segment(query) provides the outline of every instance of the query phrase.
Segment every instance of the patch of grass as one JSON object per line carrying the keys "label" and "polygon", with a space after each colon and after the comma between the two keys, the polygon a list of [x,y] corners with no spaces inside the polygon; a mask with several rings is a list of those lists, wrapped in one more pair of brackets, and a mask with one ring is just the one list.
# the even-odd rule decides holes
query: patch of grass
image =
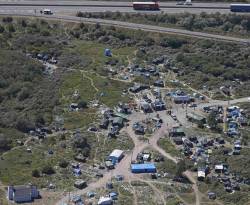
{"label": "patch of grass", "polygon": [[218,199],[222,201],[223,201],[224,204],[232,205],[235,204],[244,205],[248,204],[250,195],[249,192],[249,187],[243,187],[241,191],[237,191],[233,193],[229,193],[225,191],[223,185],[217,182],[209,184],[201,183],[200,182],[199,189],[201,192],[206,194],[207,191],[212,191],[216,193]]}
{"label": "patch of grass", "polygon": [[249,149],[247,148],[243,148],[240,155],[233,155],[229,157],[224,155],[222,150],[215,150],[214,149],[213,154],[211,157],[211,161],[215,163],[219,161],[220,161],[224,162],[228,164],[231,171],[231,172],[238,173],[243,177],[249,178],[250,163],[249,154]]}
{"label": "patch of grass", "polygon": [[164,150],[168,153],[169,153],[173,156],[177,157],[181,157],[181,152],[175,148],[175,147],[169,139],[165,137],[166,138],[162,138],[158,141],[158,145]]}
{"label": "patch of grass", "polygon": [[195,204],[195,199],[196,201],[194,193],[183,193],[179,195],[181,196],[179,197],[183,198],[183,201],[184,199],[187,203],[191,204]]}
{"label": "patch of grass", "polygon": [[[48,182],[55,183],[58,188],[62,188],[66,186],[70,182],[75,179],[74,178],[68,169],[62,170],[58,166],[59,160],[63,159],[68,160],[72,159],[74,154],[71,149],[68,148],[64,149],[58,146],[58,143],[55,138],[54,140],[50,139],[43,144],[39,144],[35,143],[31,146],[32,153],[28,153],[25,147],[18,147],[8,152],[3,155],[0,161],[0,173],[1,181],[5,184],[13,184],[17,185],[22,184],[26,184],[29,182],[36,184],[40,187],[44,187],[48,186]],[[50,165],[55,169],[56,173],[52,176],[46,175],[36,178],[32,177],[32,170],[36,169],[40,170],[46,165]],[[54,154],[49,156],[48,151],[49,149],[53,150]]]}
{"label": "patch of grass", "polygon": [[[75,66],[75,68],[91,71],[94,71],[102,75],[107,76],[107,72],[103,69],[107,62],[111,61],[112,60],[117,61],[117,65],[116,66],[126,65],[128,62],[128,57],[132,57],[135,49],[136,48],[130,47],[113,48],[108,46],[94,41],[88,41],[76,40],[74,41],[73,41],[71,46],[65,49],[64,53],[72,52],[76,53],[81,56],[85,57],[91,60],[91,63],[87,66],[84,67],[80,66]],[[112,52],[112,57],[105,57],[104,52],[105,48],[110,48]]]}
{"label": "patch of grass", "polygon": [[174,197],[172,198],[168,198],[166,201],[166,205],[180,205],[178,204],[182,203],[178,198]]}
{"label": "patch of grass", "polygon": [[219,92],[217,92],[213,95],[213,99],[227,101],[228,100],[232,100],[232,97],[224,95],[222,93],[218,91]]}
{"label": "patch of grass", "polygon": [[25,137],[24,133],[21,132],[15,129],[11,128],[1,128],[0,126],[0,133],[5,134],[3,135],[8,136],[8,140],[9,139],[13,142],[11,143],[13,148],[15,146],[17,145],[17,140],[22,139],[20,140],[24,140],[25,138]]}
{"label": "patch of grass", "polygon": [[94,162],[98,161],[100,162],[104,162],[107,156],[115,149],[120,149],[125,151],[128,150],[133,150],[131,149],[135,146],[130,138],[130,137],[125,134],[120,134],[117,139],[111,138],[107,138],[107,136],[100,135],[98,136],[94,136],[90,138],[88,138],[89,143],[92,145],[91,153],[91,157],[90,158],[94,160]]}
{"label": "patch of grass", "polygon": [[74,129],[81,128],[85,127],[92,123],[92,122],[96,120],[97,116],[94,109],[85,109],[85,110],[77,112],[66,112],[64,115],[64,124],[65,128],[70,130]]}
{"label": "patch of grass", "polygon": [[0,189],[0,204],[3,205],[8,205],[8,202],[6,198],[6,194],[5,191]]}
{"label": "patch of grass", "polygon": [[130,85],[130,84],[122,82],[116,80],[112,80],[107,78],[103,78],[95,74],[90,74],[92,75],[88,75],[93,81],[94,84],[97,89],[99,90],[97,94],[99,100],[106,105],[112,107],[118,103],[119,101],[126,102],[129,100],[128,96],[123,96],[122,93],[124,89],[127,90]]}
{"label": "patch of grass", "polygon": [[120,101],[125,102],[129,100],[128,96],[123,96],[122,93],[124,89],[128,89],[129,85],[123,82],[102,77],[96,74],[85,72],[81,73],[76,71],[71,74],[66,76],[60,91],[61,101],[67,106],[74,101],[77,101],[72,98],[72,96],[75,90],[78,90],[80,95],[80,99],[88,102],[92,100],[98,100],[106,105],[111,107],[115,105]]}

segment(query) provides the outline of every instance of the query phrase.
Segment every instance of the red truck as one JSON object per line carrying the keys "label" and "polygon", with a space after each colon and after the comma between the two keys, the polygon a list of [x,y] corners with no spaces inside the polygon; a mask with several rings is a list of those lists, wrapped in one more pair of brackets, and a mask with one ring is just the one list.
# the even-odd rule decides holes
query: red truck
{"label": "red truck", "polygon": [[161,9],[159,7],[159,3],[157,2],[133,2],[133,6],[134,10],[157,10]]}

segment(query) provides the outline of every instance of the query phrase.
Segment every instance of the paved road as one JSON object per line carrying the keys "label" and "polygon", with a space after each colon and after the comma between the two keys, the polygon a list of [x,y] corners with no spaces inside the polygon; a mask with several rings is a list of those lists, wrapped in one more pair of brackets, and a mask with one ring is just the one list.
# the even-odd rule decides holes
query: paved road
{"label": "paved road", "polygon": [[224,10],[216,9],[195,9],[175,8],[162,8],[161,10],[157,11],[136,11],[131,7],[114,7],[108,6],[110,7],[95,6],[97,7],[89,6],[72,6],[68,7],[62,6],[14,6],[1,6],[0,4],[0,12],[8,10],[9,11],[20,11],[32,13],[35,9],[39,11],[45,8],[49,8],[50,9],[54,12],[58,14],[63,14],[67,13],[68,14],[75,15],[76,11],[87,12],[105,12],[109,11],[113,12],[117,12],[117,11],[125,13],[140,13],[153,14],[157,14],[161,13],[161,12],[174,14],[175,13],[182,13],[187,12],[195,14],[198,14],[202,12],[211,13],[219,12],[225,14],[231,12],[227,9],[222,9]]}
{"label": "paved road", "polygon": [[90,12],[99,12],[112,11],[128,12],[151,13],[158,13],[162,12],[173,13],[184,13],[182,12],[199,13],[203,12],[212,13],[218,12],[225,13],[229,13],[230,11],[229,7],[230,7],[229,3],[195,3],[191,6],[186,6],[182,5],[178,7],[175,2],[160,2],[161,11],[137,11],[133,10],[131,2],[104,1],[79,1],[74,0],[68,1],[60,1],[56,0],[50,1],[32,0],[34,1],[26,0],[0,0],[0,10],[22,10],[27,12],[27,10],[33,10],[35,9],[40,10],[46,7],[57,13],[63,13],[75,11]]}
{"label": "paved road", "polygon": [[[51,6],[55,5],[57,6],[61,5],[66,6],[114,6],[125,7],[132,6],[132,1],[87,1],[81,0],[83,1],[77,0],[67,0],[63,1],[59,0],[0,0],[0,5],[40,5],[47,6],[51,5]],[[181,7],[189,9],[196,8],[214,8],[227,9],[230,7],[230,3],[195,3],[191,6],[180,5],[176,5],[176,4],[175,0],[171,2],[160,2],[160,6],[163,7],[170,7],[172,8]]]}
{"label": "paved road", "polygon": [[[171,34],[178,35],[208,39],[219,40],[231,42],[239,43],[247,45],[250,45],[250,39],[244,39],[233,37],[205,33],[199,32],[190,31],[182,29],[178,29],[162,27],[158,26],[148,25],[143,24],[131,23],[119,21],[101,19],[83,18],[76,17],[74,16],[60,15],[54,14],[56,15],[45,15],[41,16],[37,14],[38,16],[36,17],[40,18],[61,20],[69,22],[77,22],[75,23],[83,22],[93,24],[100,23],[101,25],[114,26],[118,27],[123,28],[153,32]],[[17,11],[13,12],[9,11],[1,11],[0,15],[9,15],[24,16],[28,17],[30,16],[34,16],[34,14],[29,13],[25,13]]]}

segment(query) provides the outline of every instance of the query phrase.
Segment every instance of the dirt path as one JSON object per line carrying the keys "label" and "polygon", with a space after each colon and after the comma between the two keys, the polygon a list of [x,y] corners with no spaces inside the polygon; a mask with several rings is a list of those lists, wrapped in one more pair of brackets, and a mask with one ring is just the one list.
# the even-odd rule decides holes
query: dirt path
{"label": "dirt path", "polygon": [[133,199],[134,197],[133,203],[134,205],[138,205],[138,200],[135,188],[134,189],[134,185],[133,187],[130,180],[129,182],[129,186],[130,184],[132,191],[133,189]]}
{"label": "dirt path", "polygon": [[97,92],[99,92],[99,90],[95,85],[93,79],[89,77],[85,74],[83,74],[85,73],[81,71],[82,76],[88,79],[89,81],[90,79],[91,85],[95,90]]}
{"label": "dirt path", "polygon": [[162,204],[166,205],[166,202],[164,197],[164,193],[158,189],[155,185],[152,185],[154,184],[150,182],[145,180],[140,179],[140,181],[145,183],[149,185],[155,193],[156,194],[161,198]]}

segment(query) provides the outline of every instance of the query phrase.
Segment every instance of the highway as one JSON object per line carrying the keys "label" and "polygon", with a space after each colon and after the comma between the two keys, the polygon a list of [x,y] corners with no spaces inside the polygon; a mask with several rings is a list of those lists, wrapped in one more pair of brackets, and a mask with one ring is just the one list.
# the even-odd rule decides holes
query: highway
{"label": "highway", "polygon": [[[49,1],[33,0],[34,1],[26,0],[0,0],[0,12],[4,10],[22,10],[28,12],[35,10],[40,10],[44,8],[48,8],[59,14],[72,13],[72,11],[93,12],[117,11],[124,12],[135,12],[132,7],[132,2],[102,1],[78,1],[80,0],[63,1],[57,0],[53,1]],[[218,12],[225,13],[229,13],[230,11],[229,6],[230,8],[230,3],[195,3],[191,6],[180,5],[176,5],[176,2],[160,2],[161,11],[135,11],[142,13],[157,13],[161,12],[172,13],[181,13],[185,12],[194,13],[199,13],[203,12],[212,13]]]}
{"label": "highway", "polygon": [[[2,5],[11,6],[9,5],[18,6],[16,5],[23,6],[28,5],[35,6],[33,5],[42,6],[68,6],[66,7],[75,6],[88,6],[92,7],[96,6],[105,7],[129,7],[132,5],[132,1],[123,1],[125,2],[119,1],[80,1],[74,0],[66,1],[56,0],[50,1],[46,0],[40,1],[42,0],[0,0],[0,5]],[[160,6],[164,8],[185,8],[189,9],[194,8],[208,8],[208,9],[212,8],[225,9],[229,9],[230,5],[230,3],[196,3],[196,2],[191,6],[180,5],[176,5],[176,4],[175,0],[171,2],[160,2]]]}

